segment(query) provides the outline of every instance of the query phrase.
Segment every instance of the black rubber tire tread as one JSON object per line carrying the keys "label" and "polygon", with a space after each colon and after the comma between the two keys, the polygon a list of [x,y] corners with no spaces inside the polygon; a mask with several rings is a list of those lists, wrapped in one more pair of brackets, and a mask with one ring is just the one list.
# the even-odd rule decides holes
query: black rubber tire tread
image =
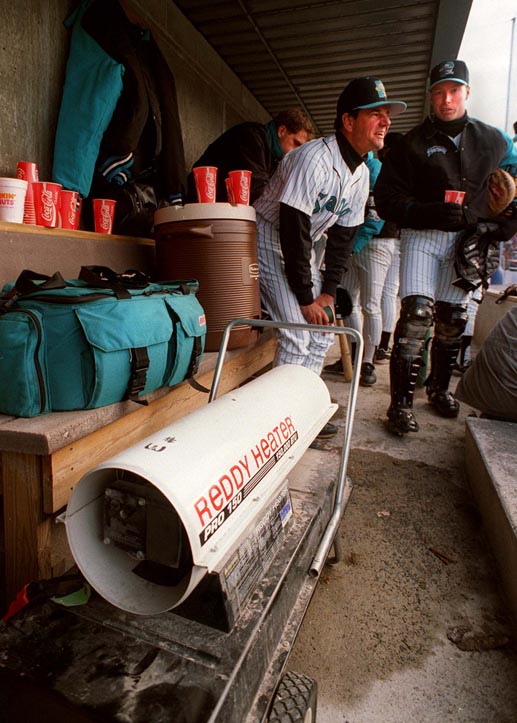
{"label": "black rubber tire tread", "polygon": [[303,723],[307,711],[312,708],[312,723],[316,723],[317,687],[316,681],[305,675],[292,671],[287,671],[282,678],[277,688],[268,719],[268,723]]}

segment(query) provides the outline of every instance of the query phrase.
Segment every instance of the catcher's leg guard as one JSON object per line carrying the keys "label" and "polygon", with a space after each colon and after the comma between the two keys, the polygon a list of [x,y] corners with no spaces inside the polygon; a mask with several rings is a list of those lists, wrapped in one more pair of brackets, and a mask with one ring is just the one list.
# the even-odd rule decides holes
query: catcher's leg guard
{"label": "catcher's leg guard", "polygon": [[426,382],[428,399],[439,414],[445,417],[456,417],[459,412],[459,404],[448,390],[450,379],[461,345],[461,340],[468,318],[466,306],[458,305],[440,301],[435,303],[435,332],[431,348],[431,372]]}
{"label": "catcher's leg guard", "polygon": [[411,431],[416,432],[419,428],[412,411],[413,398],[418,372],[421,362],[426,331],[432,323],[433,315],[433,300],[423,296],[408,296],[402,300],[401,313],[394,332],[394,344],[390,360],[391,404],[387,412],[389,429],[396,434],[401,435]]}

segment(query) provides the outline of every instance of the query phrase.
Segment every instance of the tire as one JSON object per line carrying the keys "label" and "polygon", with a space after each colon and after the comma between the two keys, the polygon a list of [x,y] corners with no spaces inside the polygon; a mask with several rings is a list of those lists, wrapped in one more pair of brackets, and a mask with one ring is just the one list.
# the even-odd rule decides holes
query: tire
{"label": "tire", "polygon": [[316,723],[317,691],[317,685],[316,681],[305,675],[291,671],[287,671],[282,678],[275,693],[268,719],[268,723]]}

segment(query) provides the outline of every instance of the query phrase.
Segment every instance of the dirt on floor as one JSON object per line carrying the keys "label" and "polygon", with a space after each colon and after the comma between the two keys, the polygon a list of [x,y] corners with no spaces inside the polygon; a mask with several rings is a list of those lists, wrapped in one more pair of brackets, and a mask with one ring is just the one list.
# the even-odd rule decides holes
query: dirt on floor
{"label": "dirt on floor", "polygon": [[[343,562],[324,569],[288,666],[314,677],[319,687],[317,723],[515,723],[517,719],[517,650],[514,627],[501,592],[495,562],[485,540],[480,515],[473,502],[463,471],[465,416],[474,410],[464,407],[456,421],[437,417],[426,401],[423,388],[418,390],[415,409],[421,432],[400,438],[388,434],[384,421],[389,399],[389,373],[386,365],[376,367],[378,382],[372,387],[359,390],[348,471],[354,487],[341,527]],[[324,375],[333,399],[345,405],[349,387],[341,378]],[[344,408],[333,419],[340,428],[339,438],[318,443],[331,454],[340,454],[345,424]]]}

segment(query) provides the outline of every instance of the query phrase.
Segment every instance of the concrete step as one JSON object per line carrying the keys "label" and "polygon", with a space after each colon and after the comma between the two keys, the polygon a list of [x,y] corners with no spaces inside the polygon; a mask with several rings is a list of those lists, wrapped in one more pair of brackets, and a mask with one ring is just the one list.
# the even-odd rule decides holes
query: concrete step
{"label": "concrete step", "polygon": [[501,578],[513,617],[517,622],[517,488],[515,484],[517,475],[517,423],[473,417],[466,417],[465,463],[468,479],[485,527],[486,534],[497,562]]}

